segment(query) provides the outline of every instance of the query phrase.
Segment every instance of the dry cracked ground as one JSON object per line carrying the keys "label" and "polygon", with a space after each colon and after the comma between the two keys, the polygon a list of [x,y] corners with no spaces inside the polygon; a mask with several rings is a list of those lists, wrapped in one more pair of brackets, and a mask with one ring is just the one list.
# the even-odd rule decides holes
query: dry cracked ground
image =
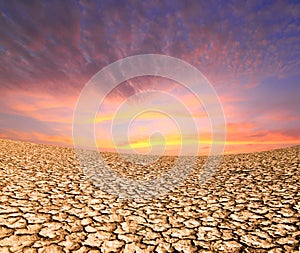
{"label": "dry cracked ground", "polygon": [[[299,252],[300,228],[300,198],[299,187],[300,183],[299,146],[258,153],[224,156],[220,165],[211,179],[204,184],[198,183],[202,168],[205,158],[198,158],[197,166],[187,178],[183,185],[176,187],[169,193],[146,201],[120,199],[99,189],[84,175],[72,149],[5,140],[0,140],[0,252],[215,252]],[[126,177],[154,176],[173,164],[175,158],[167,157],[160,159],[155,165],[137,168],[129,162],[121,160],[115,155],[106,154],[106,159],[118,173]]]}

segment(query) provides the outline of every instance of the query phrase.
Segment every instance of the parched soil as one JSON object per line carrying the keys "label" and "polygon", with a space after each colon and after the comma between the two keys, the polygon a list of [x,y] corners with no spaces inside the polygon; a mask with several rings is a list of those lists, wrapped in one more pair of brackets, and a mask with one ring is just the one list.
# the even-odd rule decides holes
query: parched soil
{"label": "parched soil", "polygon": [[[205,159],[199,156],[197,164],[181,186],[174,187],[169,193],[146,200],[126,200],[105,192],[87,178],[77,160],[73,149],[13,141],[0,139],[0,252],[156,252],[300,252],[300,146],[257,153],[224,156],[221,163],[211,178],[206,183],[200,183],[199,179]],[[105,154],[104,157],[114,170],[124,177],[141,179],[160,175],[174,164],[174,157],[160,157],[154,165],[137,167],[133,163],[125,161],[115,154]]]}

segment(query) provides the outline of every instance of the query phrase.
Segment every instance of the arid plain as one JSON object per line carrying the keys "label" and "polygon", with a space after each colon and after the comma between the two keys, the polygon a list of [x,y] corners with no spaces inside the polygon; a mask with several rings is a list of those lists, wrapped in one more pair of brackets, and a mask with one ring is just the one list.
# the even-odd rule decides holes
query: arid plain
{"label": "arid plain", "polygon": [[[0,139],[0,252],[156,252],[300,252],[300,147],[298,146],[264,152],[235,155],[225,155],[215,173],[204,185],[199,183],[205,158],[199,157],[197,165],[181,186],[176,187],[169,193],[146,201],[122,200],[99,189],[84,175],[77,160],[73,149],[13,141]],[[132,178],[155,177],[174,163],[174,158],[162,157],[152,168],[148,166],[138,168],[130,163],[120,160],[117,155],[106,154],[106,159],[121,176]]]}

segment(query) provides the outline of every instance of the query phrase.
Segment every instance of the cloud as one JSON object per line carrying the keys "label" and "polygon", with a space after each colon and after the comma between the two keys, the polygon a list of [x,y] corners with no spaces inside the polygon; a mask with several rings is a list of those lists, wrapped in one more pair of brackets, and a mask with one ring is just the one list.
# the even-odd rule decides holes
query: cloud
{"label": "cloud", "polygon": [[[28,133],[35,134],[35,139],[46,140],[48,136],[57,136],[55,141],[59,141],[59,136],[70,138],[70,133],[73,110],[80,91],[91,77],[106,65],[127,56],[149,53],[165,54],[185,60],[199,69],[208,79],[219,94],[228,123],[228,133],[232,141],[253,141],[261,137],[277,141],[281,138],[288,141],[292,138],[299,138],[299,90],[300,46],[299,27],[300,4],[281,1],[264,2],[250,1],[246,2],[234,1],[218,2],[190,1],[96,1],[71,1],[1,1],[0,6],[0,92],[3,98],[0,102],[1,125],[6,137],[24,136]],[[141,77],[127,81],[114,90],[106,99],[102,112],[106,119],[111,119],[117,106],[128,97],[138,92],[156,88],[173,94],[190,107],[193,115],[199,118],[203,117],[203,110],[190,95],[180,90],[174,82],[160,78]]]}
{"label": "cloud", "polygon": [[[246,5],[235,2],[229,2],[221,4],[215,4],[200,2],[153,2],[149,3],[124,1],[122,5],[117,2],[70,1],[63,4],[59,1],[45,2],[29,2],[21,3],[12,1],[1,3],[1,25],[2,29],[1,45],[6,51],[1,60],[5,65],[3,82],[7,85],[20,85],[24,87],[35,85],[36,79],[45,81],[49,85],[58,89],[57,81],[64,87],[72,86],[79,88],[95,73],[104,66],[118,59],[139,53],[162,53],[184,59],[198,67],[217,85],[227,83],[239,83],[243,77],[249,79],[249,83],[256,83],[260,78],[272,75],[285,75],[296,70],[299,65],[299,55],[295,57],[299,45],[298,26],[295,18],[299,10],[299,6],[285,4],[280,1],[268,6],[255,2]],[[274,20],[273,13],[279,13],[278,19]]]}

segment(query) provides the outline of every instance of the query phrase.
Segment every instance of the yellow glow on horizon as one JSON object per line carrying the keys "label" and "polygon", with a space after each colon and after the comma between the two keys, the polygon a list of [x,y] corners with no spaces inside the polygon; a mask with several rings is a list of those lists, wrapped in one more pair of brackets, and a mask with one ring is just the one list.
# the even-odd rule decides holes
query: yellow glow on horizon
{"label": "yellow glow on horizon", "polygon": [[286,140],[284,141],[226,141],[225,144],[228,145],[272,145],[289,144],[299,144],[300,142],[300,140]]}
{"label": "yellow glow on horizon", "polygon": [[[223,145],[228,146],[235,145],[275,145],[294,144],[300,144],[300,141],[295,140],[287,141],[224,141],[226,142],[221,141],[203,140],[199,140],[198,143],[203,144],[212,145],[213,143],[217,145]],[[157,141],[151,141],[153,142],[147,141],[136,141],[129,144],[131,145],[125,145],[119,148],[122,149],[131,149],[129,148],[140,149],[149,148],[152,146],[166,145],[167,146],[177,146],[179,149],[182,143],[181,140],[177,139],[175,140],[169,140],[165,142]],[[198,142],[194,140],[189,139],[184,142],[187,144],[192,144]]]}
{"label": "yellow glow on horizon", "polygon": [[[150,112],[145,112],[139,115],[138,118],[141,119],[152,119],[154,120],[164,118],[167,116],[162,113],[149,111]],[[91,120],[90,123],[94,122],[96,123],[100,123],[108,121],[113,121],[115,116],[114,114],[109,114],[105,115],[97,115],[94,120]],[[131,115],[127,114],[122,114],[121,118],[119,115],[119,118],[124,119],[131,119]]]}

